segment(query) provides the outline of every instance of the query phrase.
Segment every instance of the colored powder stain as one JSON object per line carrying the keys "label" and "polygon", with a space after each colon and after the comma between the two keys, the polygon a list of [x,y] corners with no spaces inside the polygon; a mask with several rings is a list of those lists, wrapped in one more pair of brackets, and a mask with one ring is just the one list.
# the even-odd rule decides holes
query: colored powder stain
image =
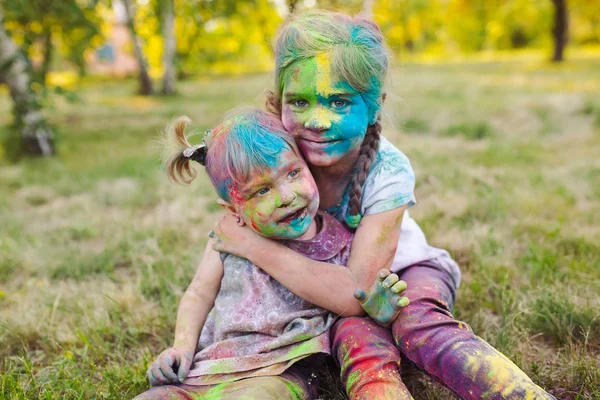
{"label": "colored powder stain", "polygon": [[362,375],[361,371],[353,371],[353,372],[349,374],[347,381],[346,386],[348,393],[349,396],[352,397],[351,391],[361,379],[361,375]]}
{"label": "colored powder stain", "polygon": [[218,400],[224,398],[225,393],[225,389],[228,384],[229,383],[223,383],[217,385],[213,387],[208,391],[204,394],[196,397],[197,399],[208,400]]}
{"label": "colored powder stain", "polygon": [[288,390],[288,395],[293,393],[293,398],[301,399],[306,397],[306,394],[304,390],[300,385],[286,380],[285,384]]}
{"label": "colored powder stain", "polygon": [[505,388],[501,391],[502,396],[508,398],[513,392],[517,386],[517,382],[512,382]]}
{"label": "colored powder stain", "polygon": [[526,396],[526,400],[534,400],[535,398],[535,394],[531,391],[527,391]]}
{"label": "colored powder stain", "polygon": [[342,116],[327,111],[324,107],[316,107],[313,113],[312,118],[313,119],[312,124],[320,128],[327,129],[331,129],[332,122],[339,122]]}
{"label": "colored powder stain", "polygon": [[329,90],[331,86],[331,64],[330,55],[327,53],[321,53],[315,57],[316,64],[317,68],[320,72],[317,76],[316,85],[317,93],[323,96],[327,96]]}

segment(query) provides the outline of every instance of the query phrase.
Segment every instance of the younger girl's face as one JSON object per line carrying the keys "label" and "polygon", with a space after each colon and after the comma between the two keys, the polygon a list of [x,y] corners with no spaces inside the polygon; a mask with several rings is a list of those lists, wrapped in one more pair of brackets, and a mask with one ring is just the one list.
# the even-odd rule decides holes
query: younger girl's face
{"label": "younger girl's face", "polygon": [[257,173],[253,176],[243,185],[236,185],[236,193],[231,195],[233,206],[246,224],[263,236],[280,239],[297,239],[307,232],[318,210],[319,202],[318,190],[311,174],[305,162],[286,145],[276,161],[276,165],[261,174]]}
{"label": "younger girl's face", "polygon": [[291,65],[283,83],[282,102],[282,121],[285,129],[294,134],[301,152],[309,164],[322,167],[334,165],[346,155],[358,153],[368,127],[370,114],[369,109],[361,94],[352,89],[347,82],[336,78],[331,72],[331,64],[328,54],[323,54],[316,57],[300,60]]}

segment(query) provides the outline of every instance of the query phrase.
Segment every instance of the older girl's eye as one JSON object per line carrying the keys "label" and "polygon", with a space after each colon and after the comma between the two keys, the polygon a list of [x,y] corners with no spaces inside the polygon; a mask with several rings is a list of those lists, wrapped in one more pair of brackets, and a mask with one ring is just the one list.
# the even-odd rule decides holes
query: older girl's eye
{"label": "older girl's eye", "polygon": [[259,196],[263,196],[269,193],[270,192],[270,188],[266,187],[263,187],[256,192]]}
{"label": "older girl's eye", "polygon": [[288,175],[290,178],[294,178],[298,175],[300,171],[298,169],[296,170],[291,171]]}
{"label": "older girl's eye", "polygon": [[334,108],[341,108],[346,107],[349,103],[348,101],[340,99],[335,99],[337,100],[333,100],[332,103],[331,103]]}
{"label": "older girl's eye", "polygon": [[308,102],[305,100],[295,100],[291,103],[296,107],[306,107],[308,106]]}

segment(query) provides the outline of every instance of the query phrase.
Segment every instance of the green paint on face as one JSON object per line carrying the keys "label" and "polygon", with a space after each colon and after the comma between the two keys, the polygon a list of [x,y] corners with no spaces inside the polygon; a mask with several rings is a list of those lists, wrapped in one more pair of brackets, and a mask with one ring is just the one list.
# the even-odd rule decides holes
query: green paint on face
{"label": "green paint on face", "polygon": [[355,90],[346,82],[340,79],[332,73],[328,54],[296,61],[289,69],[284,81],[282,96],[282,121],[286,129],[294,134],[299,147],[309,164],[319,166],[329,166],[335,164],[348,154],[357,152],[364,138],[369,122],[369,109],[362,95]]}
{"label": "green paint on face", "polygon": [[[248,182],[236,188],[237,195],[233,205],[241,216],[246,224],[263,236],[279,239],[295,239],[302,238],[314,224],[314,218],[318,210],[319,200],[317,188],[313,178],[304,161],[291,150],[287,149],[281,153],[274,168],[255,174],[249,178]],[[317,232],[313,229],[313,234]]]}

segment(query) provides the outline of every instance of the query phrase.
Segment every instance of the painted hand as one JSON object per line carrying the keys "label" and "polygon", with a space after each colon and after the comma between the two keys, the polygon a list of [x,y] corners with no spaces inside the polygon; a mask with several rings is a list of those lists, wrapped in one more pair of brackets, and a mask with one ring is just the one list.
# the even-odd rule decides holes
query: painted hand
{"label": "painted hand", "polygon": [[213,245],[214,250],[231,254],[244,258],[250,258],[250,252],[252,248],[260,248],[262,241],[267,239],[259,235],[247,226],[240,226],[235,217],[227,213],[219,219],[215,225],[213,230],[217,239]]}
{"label": "painted hand", "polygon": [[193,353],[189,351],[186,351],[173,347],[162,352],[153,363],[149,367],[146,374],[151,386],[179,383],[183,382],[187,376],[193,359]]}
{"label": "painted hand", "polygon": [[369,316],[378,323],[383,326],[388,326],[396,319],[402,308],[409,304],[409,299],[401,296],[403,292],[407,287],[406,282],[399,280],[398,276],[385,269],[381,269],[378,273],[377,279],[367,293],[363,290],[359,289],[354,292],[354,297],[360,302],[362,307]]}

